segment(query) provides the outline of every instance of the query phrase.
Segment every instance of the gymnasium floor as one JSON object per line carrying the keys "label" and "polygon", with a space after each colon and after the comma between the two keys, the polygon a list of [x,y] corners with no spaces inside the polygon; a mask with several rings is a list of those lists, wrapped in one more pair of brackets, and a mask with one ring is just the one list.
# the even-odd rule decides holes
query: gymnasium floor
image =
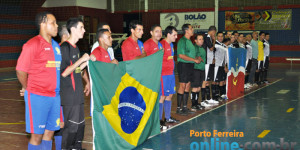
{"label": "gymnasium floor", "polygon": [[[165,150],[174,149],[204,149],[203,145],[207,149],[212,149],[212,145],[221,150],[220,146],[224,143],[225,147],[227,141],[232,149],[237,142],[240,147],[245,146],[249,149],[253,146],[259,147],[268,146],[265,142],[275,142],[278,150],[281,143],[285,148],[293,146],[295,150],[300,149],[300,95],[300,65],[293,65],[292,70],[289,64],[271,64],[269,76],[271,83],[245,92],[244,96],[221,104],[205,111],[200,111],[195,114],[184,117],[175,114],[176,102],[176,95],[173,99],[173,103],[172,116],[182,121],[181,123],[172,126],[168,129],[160,134],[152,137],[135,149],[161,149]],[[29,137],[25,132],[24,98],[19,96],[19,91],[21,87],[16,78],[14,68],[0,69],[0,135],[1,140],[0,149],[13,150],[26,149]],[[86,97],[85,109],[86,121],[85,138],[82,146],[88,150],[92,150],[92,137],[91,120],[89,116],[89,97]],[[237,136],[243,131],[243,137],[230,137],[214,136],[214,130],[221,132],[235,132]],[[200,137],[190,136],[191,129],[197,132],[211,132],[211,137]],[[212,141],[216,144],[211,145]]]}

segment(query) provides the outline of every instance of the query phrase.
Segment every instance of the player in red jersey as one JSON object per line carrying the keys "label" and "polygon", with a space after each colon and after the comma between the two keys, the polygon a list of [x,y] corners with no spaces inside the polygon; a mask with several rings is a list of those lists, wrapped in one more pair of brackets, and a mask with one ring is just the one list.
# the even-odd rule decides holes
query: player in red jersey
{"label": "player in red jersey", "polygon": [[162,46],[160,42],[159,42],[162,36],[162,30],[160,26],[158,25],[153,25],[151,28],[150,34],[153,36],[145,42],[144,45],[144,49],[147,55],[148,56],[156,52],[161,49],[162,49]]}

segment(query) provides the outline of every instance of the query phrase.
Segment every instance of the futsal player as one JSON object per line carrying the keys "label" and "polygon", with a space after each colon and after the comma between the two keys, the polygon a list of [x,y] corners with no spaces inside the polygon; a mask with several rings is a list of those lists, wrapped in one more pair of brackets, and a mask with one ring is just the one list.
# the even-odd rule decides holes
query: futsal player
{"label": "futsal player", "polygon": [[269,44],[270,35],[269,33],[265,33],[265,38],[263,42],[264,44],[264,58],[265,56],[264,61],[264,81],[265,83],[269,83],[267,79],[267,75],[269,67],[270,55],[270,42]]}
{"label": "futsal player", "polygon": [[57,36],[57,30],[58,26],[56,22],[56,19],[52,13],[48,12],[42,12],[36,15],[36,24],[39,30],[39,34],[28,41],[23,46],[22,51],[17,63],[16,70],[18,79],[22,86],[21,96],[24,96],[25,102],[26,132],[30,133],[31,135],[28,145],[28,150],[52,150],[52,140],[54,132],[55,131],[60,129],[60,70],[61,56],[60,47],[58,43],[51,38]]}
{"label": "futsal player", "polygon": [[249,82],[249,76],[251,68],[252,62],[252,47],[250,43],[252,39],[251,35],[249,33],[247,36],[246,34],[246,39],[245,46],[247,51],[246,58],[246,67],[245,74],[246,72],[245,81],[245,88],[247,89],[252,87],[250,83]]}
{"label": "futsal player", "polygon": [[121,47],[122,53],[123,61],[127,61],[141,58],[146,57],[146,53],[144,49],[143,43],[139,40],[142,36],[143,34],[143,27],[142,23],[136,20],[130,21],[129,28],[131,32],[131,36],[126,39],[123,43]]}
{"label": "futsal player", "polygon": [[[67,22],[67,29],[70,34],[70,38],[65,42],[61,46],[61,51],[62,57],[61,68],[60,68],[62,72],[61,77],[61,104],[63,108],[63,112],[65,121],[65,125],[63,129],[62,136],[62,149],[82,149],[82,143],[84,136],[85,121],[84,116],[84,92],[87,97],[90,91],[89,80],[85,69],[87,62],[90,58],[88,54],[84,54],[80,59],[80,51],[76,43],[81,39],[82,39],[85,31],[83,21],[78,18],[70,18]],[[83,87],[82,78],[86,81],[86,85],[84,90]]]}
{"label": "futsal player", "polygon": [[259,73],[257,78],[258,78],[257,84],[259,84],[259,85],[264,83],[263,79],[264,77],[264,69],[263,65],[264,61],[264,46],[263,41],[265,37],[265,33],[261,31],[259,34],[258,47],[258,68],[259,72],[257,73]]}
{"label": "futsal player", "polygon": [[144,44],[144,49],[147,55],[148,56],[155,53],[159,50],[163,48],[161,42],[160,44],[160,40],[162,36],[162,30],[160,26],[158,25],[153,25],[151,28],[150,32],[151,36],[151,38],[147,40]]}

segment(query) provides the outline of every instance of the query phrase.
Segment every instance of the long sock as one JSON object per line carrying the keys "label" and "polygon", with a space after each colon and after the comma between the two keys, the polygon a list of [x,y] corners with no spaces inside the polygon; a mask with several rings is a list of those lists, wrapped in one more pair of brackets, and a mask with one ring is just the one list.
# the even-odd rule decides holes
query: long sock
{"label": "long sock", "polygon": [[28,144],[28,150],[40,150],[41,148],[41,144],[39,145],[33,145],[29,143]]}
{"label": "long sock", "polygon": [[194,103],[195,101],[195,105],[198,105],[199,96],[199,92],[196,92],[196,97]]}
{"label": "long sock", "polygon": [[210,87],[208,86],[206,86],[206,92],[207,100],[210,100],[211,99],[210,92]]}
{"label": "long sock", "polygon": [[52,140],[50,141],[42,140],[42,145],[41,143],[42,147],[42,150],[52,150]]}
{"label": "long sock", "polygon": [[195,101],[197,97],[196,92],[191,92],[191,98],[192,106],[196,105],[195,102]]}
{"label": "long sock", "polygon": [[221,92],[220,88],[220,85],[216,85],[216,97],[217,97],[221,95],[220,90]]}
{"label": "long sock", "polygon": [[265,82],[267,80],[267,76],[268,70],[265,70],[264,79]]}
{"label": "long sock", "polygon": [[170,119],[171,115],[171,111],[172,101],[170,100],[166,100],[165,99],[164,104],[165,117],[167,120]]}
{"label": "long sock", "polygon": [[183,107],[187,107],[187,104],[189,96],[189,92],[184,92],[183,99]]}
{"label": "long sock", "polygon": [[261,71],[259,77],[259,82],[263,81],[264,73],[264,71]]}
{"label": "long sock", "polygon": [[224,92],[225,96],[227,94],[226,83],[223,87]]}
{"label": "long sock", "polygon": [[61,150],[62,138],[62,136],[54,136],[55,142],[55,144],[56,150]]}
{"label": "long sock", "polygon": [[245,78],[245,84],[248,83],[249,79],[249,75],[246,75]]}
{"label": "long sock", "polygon": [[255,82],[257,83],[259,79],[259,72],[255,72]]}
{"label": "long sock", "polygon": [[220,86],[220,95],[224,95],[225,94],[224,87],[226,86],[222,85],[224,86]]}
{"label": "long sock", "polygon": [[183,99],[183,94],[181,94],[177,93],[177,108],[181,108],[181,106]]}
{"label": "long sock", "polygon": [[164,103],[159,103],[159,110],[160,120],[162,120],[163,109]]}
{"label": "long sock", "polygon": [[205,99],[206,91],[206,88],[201,88],[201,93],[202,103]]}
{"label": "long sock", "polygon": [[211,89],[212,87],[212,98],[215,99],[216,99],[216,86],[218,85],[212,85]]}

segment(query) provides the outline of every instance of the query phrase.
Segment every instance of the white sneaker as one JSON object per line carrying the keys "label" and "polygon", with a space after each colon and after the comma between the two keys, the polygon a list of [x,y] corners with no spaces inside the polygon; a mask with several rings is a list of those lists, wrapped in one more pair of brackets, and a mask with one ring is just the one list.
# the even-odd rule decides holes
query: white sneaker
{"label": "white sneaker", "polygon": [[224,93],[221,97],[226,100],[228,99],[226,95]]}
{"label": "white sneaker", "polygon": [[252,88],[252,85],[249,83],[247,83],[248,88]]}
{"label": "white sneaker", "polygon": [[211,99],[206,101],[209,103],[212,104],[219,104],[219,102],[215,100]]}
{"label": "white sneaker", "polygon": [[209,104],[207,100],[203,101],[205,102],[201,102],[201,106],[208,107],[213,106]]}
{"label": "white sneaker", "polygon": [[244,84],[244,89],[248,89],[248,88],[247,84]]}

